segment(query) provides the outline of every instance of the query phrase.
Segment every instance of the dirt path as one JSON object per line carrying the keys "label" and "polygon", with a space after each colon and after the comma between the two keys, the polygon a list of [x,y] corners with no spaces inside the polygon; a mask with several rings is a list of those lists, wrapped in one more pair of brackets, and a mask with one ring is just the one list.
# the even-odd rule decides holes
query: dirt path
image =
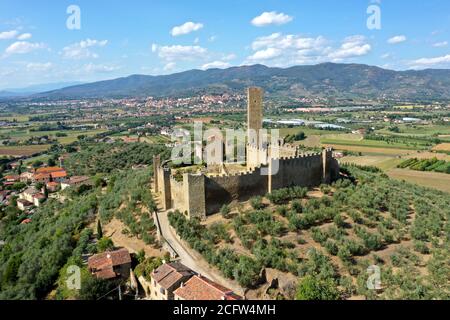
{"label": "dirt path", "polygon": [[[199,253],[196,252],[177,236],[175,230],[170,225],[168,218],[168,211],[159,211],[157,215],[160,222],[161,232],[165,239],[177,253],[179,257],[179,261],[186,266],[198,273],[216,282],[221,285],[231,289],[236,293],[240,295],[244,295],[244,289],[239,286],[237,282],[225,278],[220,272],[220,271],[210,266]],[[158,198],[155,197],[156,202],[159,204]]]}
{"label": "dirt path", "polygon": [[136,253],[143,249],[148,257],[163,257],[164,254],[162,250],[154,248],[154,247],[147,245],[144,241],[140,240],[135,237],[130,237],[127,235],[122,234],[122,230],[126,229],[126,226],[120,221],[114,218],[111,222],[103,226],[103,230],[105,235],[111,238],[116,246],[123,247],[127,249],[132,253]]}

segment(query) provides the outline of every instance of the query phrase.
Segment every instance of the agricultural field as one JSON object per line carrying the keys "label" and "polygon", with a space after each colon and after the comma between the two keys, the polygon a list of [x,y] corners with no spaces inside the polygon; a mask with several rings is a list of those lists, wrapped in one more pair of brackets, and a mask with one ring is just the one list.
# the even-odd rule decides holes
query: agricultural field
{"label": "agricultural field", "polygon": [[31,145],[27,146],[0,146],[0,156],[15,157],[29,156],[46,151],[51,146],[49,145]]}
{"label": "agricultural field", "polygon": [[83,135],[89,137],[105,132],[107,131],[102,129],[94,130],[68,130],[46,131],[32,131],[29,129],[0,129],[0,136],[7,137],[15,141],[20,142],[24,141],[33,137],[38,137],[47,136],[52,139],[56,140],[62,144],[69,144],[77,140],[77,137]]}
{"label": "agricultural field", "polygon": [[412,170],[402,169],[392,169],[387,172],[388,176],[396,180],[405,181],[419,185],[440,190],[445,192],[450,193],[450,174],[431,172],[425,172]]}

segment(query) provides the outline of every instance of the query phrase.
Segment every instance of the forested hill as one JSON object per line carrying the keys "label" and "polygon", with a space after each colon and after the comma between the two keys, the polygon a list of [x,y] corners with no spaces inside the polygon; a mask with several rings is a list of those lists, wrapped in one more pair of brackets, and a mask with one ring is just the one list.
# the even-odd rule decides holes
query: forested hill
{"label": "forested hill", "polygon": [[186,96],[194,94],[211,93],[242,93],[246,87],[254,85],[263,87],[269,95],[285,97],[290,96],[319,96],[343,98],[373,98],[414,99],[450,99],[450,70],[440,70],[430,69],[418,71],[394,71],[372,66],[356,64],[341,64],[326,63],[310,66],[296,66],[284,69],[280,68],[271,68],[261,65],[234,67],[226,69],[192,70],[174,74],[161,76],[133,75],[128,77],[74,86],[35,95],[31,98],[55,99],[68,98],[68,99],[110,97],[169,96]]}

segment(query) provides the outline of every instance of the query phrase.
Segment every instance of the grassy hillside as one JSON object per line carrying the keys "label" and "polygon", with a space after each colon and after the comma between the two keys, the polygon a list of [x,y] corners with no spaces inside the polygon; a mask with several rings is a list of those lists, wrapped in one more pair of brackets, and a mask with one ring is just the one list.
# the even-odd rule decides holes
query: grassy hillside
{"label": "grassy hillside", "polygon": [[[272,298],[343,299],[362,297],[373,299],[448,299],[450,291],[449,245],[450,223],[450,200],[444,193],[393,180],[374,168],[349,166],[346,170],[348,176],[329,187],[324,185],[320,190],[311,191],[304,197],[299,193],[293,201],[289,189],[262,199],[253,199],[251,207],[240,206],[232,209],[230,213],[224,209],[225,217],[212,223],[203,224],[197,221],[188,221],[180,213],[172,213],[170,219],[178,234],[205,257],[207,261],[222,271],[225,276],[237,280],[242,286],[252,289],[255,295],[261,294],[262,270],[269,268],[277,269],[296,279],[297,289],[288,291],[274,288],[269,292]],[[381,268],[382,288],[377,291],[369,290],[365,284],[370,274],[366,271],[372,264]],[[317,292],[310,288],[320,288]]]}

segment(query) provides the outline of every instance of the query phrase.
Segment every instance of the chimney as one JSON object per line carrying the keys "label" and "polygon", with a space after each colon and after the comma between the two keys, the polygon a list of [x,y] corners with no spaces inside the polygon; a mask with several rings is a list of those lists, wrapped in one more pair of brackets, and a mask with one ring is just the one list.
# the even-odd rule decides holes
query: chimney
{"label": "chimney", "polygon": [[184,282],[181,282],[180,287],[180,288],[184,288]]}

